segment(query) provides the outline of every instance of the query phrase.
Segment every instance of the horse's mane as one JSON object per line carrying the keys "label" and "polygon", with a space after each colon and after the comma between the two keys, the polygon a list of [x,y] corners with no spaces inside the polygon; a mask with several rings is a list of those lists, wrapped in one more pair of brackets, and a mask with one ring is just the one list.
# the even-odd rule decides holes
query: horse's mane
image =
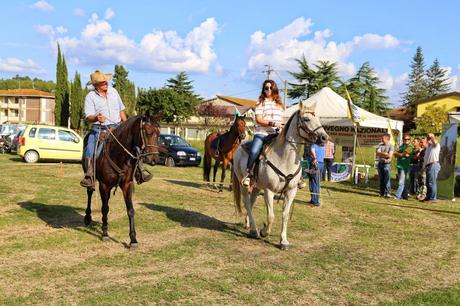
{"label": "horse's mane", "polygon": [[278,136],[278,138],[282,141],[284,141],[286,137],[287,132],[292,122],[294,117],[298,114],[299,110],[295,112],[294,112],[288,120],[284,127],[282,131]]}
{"label": "horse's mane", "polygon": [[[128,144],[132,143],[132,138],[133,136],[131,132],[133,127],[138,120],[141,116],[139,114],[138,116],[134,116],[130,117],[125,121],[120,124],[113,132],[114,135],[121,143]],[[114,141],[111,136],[108,141]]]}

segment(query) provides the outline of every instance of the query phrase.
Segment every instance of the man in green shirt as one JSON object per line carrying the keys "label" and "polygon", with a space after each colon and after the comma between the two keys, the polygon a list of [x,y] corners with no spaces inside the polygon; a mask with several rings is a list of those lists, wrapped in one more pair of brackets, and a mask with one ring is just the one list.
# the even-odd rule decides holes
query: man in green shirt
{"label": "man in green shirt", "polygon": [[398,200],[403,199],[408,200],[407,180],[410,167],[410,163],[413,152],[413,148],[411,144],[411,140],[410,135],[404,133],[403,138],[403,144],[399,148],[394,154],[397,159],[398,186],[398,188],[395,194],[395,199]]}

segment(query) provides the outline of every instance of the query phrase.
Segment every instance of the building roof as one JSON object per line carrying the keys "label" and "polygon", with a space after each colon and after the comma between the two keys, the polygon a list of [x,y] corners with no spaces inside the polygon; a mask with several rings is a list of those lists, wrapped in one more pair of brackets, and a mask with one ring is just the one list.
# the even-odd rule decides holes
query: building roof
{"label": "building roof", "polygon": [[239,98],[228,96],[217,95],[217,98],[232,103],[242,106],[251,107],[255,107],[257,101],[253,100]]}
{"label": "building roof", "polygon": [[408,108],[402,107],[398,107],[400,108],[395,108],[388,111],[388,116],[392,119],[397,120],[408,121],[413,120],[414,116],[411,112],[406,109]]}
{"label": "building roof", "polygon": [[417,105],[423,103],[429,102],[443,98],[452,96],[456,96],[460,97],[460,92],[456,91],[452,92],[435,96],[428,98],[422,99],[414,102],[413,105]]}
{"label": "building roof", "polygon": [[54,98],[56,94],[34,89],[8,89],[6,90],[0,90],[0,96],[7,96],[12,97],[10,96],[27,97],[45,97]]}

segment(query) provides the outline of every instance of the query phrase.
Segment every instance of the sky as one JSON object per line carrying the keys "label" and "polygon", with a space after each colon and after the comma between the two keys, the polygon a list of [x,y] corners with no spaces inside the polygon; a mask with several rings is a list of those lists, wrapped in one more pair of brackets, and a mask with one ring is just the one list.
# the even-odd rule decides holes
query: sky
{"label": "sky", "polygon": [[397,0],[375,1],[307,1],[201,1],[112,1],[60,1],[54,0],[20,1],[2,1],[2,26],[0,30],[0,78],[7,78],[20,74],[54,81],[58,42],[66,58],[70,79],[78,71],[82,77],[82,82],[89,80],[89,74],[96,69],[112,73],[115,64],[124,65],[129,72],[129,77],[139,88],[162,87],[167,79],[182,71],[187,72],[198,94],[205,98],[211,98],[217,94],[257,100],[268,64],[274,70],[271,75],[281,89],[284,81],[294,81],[289,73],[299,71],[295,60],[303,55],[312,63],[322,59],[337,62],[341,78],[349,79],[365,61],[369,61],[381,79],[380,86],[386,89],[390,105],[400,105],[400,93],[405,90],[411,60],[418,46],[422,47],[427,69],[437,57],[442,67],[448,70],[452,90],[460,90],[460,46],[458,21],[459,1],[403,1]]}

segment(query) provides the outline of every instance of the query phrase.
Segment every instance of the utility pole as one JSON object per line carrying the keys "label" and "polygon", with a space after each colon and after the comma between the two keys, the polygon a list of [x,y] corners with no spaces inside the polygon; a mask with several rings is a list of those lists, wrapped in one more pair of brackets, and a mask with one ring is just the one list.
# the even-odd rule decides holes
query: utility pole
{"label": "utility pole", "polygon": [[287,95],[288,91],[287,86],[287,80],[284,80],[284,107],[286,107],[287,99]]}
{"label": "utility pole", "polygon": [[272,69],[271,65],[263,65],[268,68],[266,69],[268,70],[265,70],[262,72],[267,74],[267,80],[270,80],[270,76],[271,72],[275,71]]}

